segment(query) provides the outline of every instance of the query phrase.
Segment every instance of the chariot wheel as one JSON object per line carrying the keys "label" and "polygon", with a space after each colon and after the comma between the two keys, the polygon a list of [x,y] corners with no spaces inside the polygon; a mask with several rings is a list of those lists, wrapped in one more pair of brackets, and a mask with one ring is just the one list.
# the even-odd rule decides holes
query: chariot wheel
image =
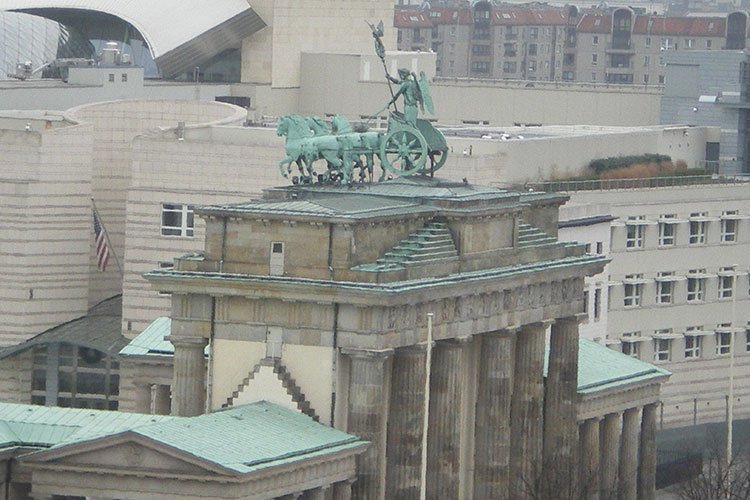
{"label": "chariot wheel", "polygon": [[427,158],[427,145],[425,139],[416,131],[405,129],[388,132],[381,145],[380,157],[382,166],[391,173],[400,176],[406,176],[418,173],[425,165]]}
{"label": "chariot wheel", "polygon": [[433,173],[442,167],[445,163],[447,159],[448,153],[448,149],[441,149],[437,150],[430,150],[428,153],[428,160],[424,166],[420,171],[421,174],[429,174]]}

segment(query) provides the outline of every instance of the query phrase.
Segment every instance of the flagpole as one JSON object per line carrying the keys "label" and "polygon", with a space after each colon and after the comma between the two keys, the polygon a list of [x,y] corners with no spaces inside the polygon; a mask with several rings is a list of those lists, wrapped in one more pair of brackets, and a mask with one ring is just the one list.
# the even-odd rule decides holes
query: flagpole
{"label": "flagpole", "polygon": [[98,220],[107,241],[109,247],[117,265],[121,275],[124,276],[124,272],[122,267],[120,263],[107,231],[105,226],[96,206],[95,202],[93,197],[91,198],[92,204],[92,208],[94,213]]}

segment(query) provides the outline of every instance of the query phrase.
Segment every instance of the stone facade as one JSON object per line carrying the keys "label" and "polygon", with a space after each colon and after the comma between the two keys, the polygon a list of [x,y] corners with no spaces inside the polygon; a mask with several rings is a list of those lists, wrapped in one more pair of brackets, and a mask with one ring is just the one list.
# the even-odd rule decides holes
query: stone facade
{"label": "stone facade", "polygon": [[[249,354],[233,358],[250,372],[260,357],[293,367],[297,355],[318,361],[329,370],[317,378],[302,377],[302,371],[289,370],[302,392],[317,397],[312,406],[325,422],[371,441],[370,447],[358,460],[358,479],[353,486],[353,499],[418,498],[422,446],[427,446],[426,479],[428,496],[444,495],[448,498],[531,498],[530,486],[543,470],[546,456],[572,471],[578,465],[573,450],[579,439],[575,374],[578,327],[584,276],[600,272],[606,259],[582,253],[582,246],[557,243],[557,208],[564,198],[536,193],[517,193],[418,177],[350,189],[321,186],[271,189],[262,201],[196,209],[207,220],[205,253],[176,259],[174,270],[157,270],[147,274],[153,288],[173,294],[171,340],[175,349],[172,413],[191,415],[201,413],[200,403],[208,392],[209,408],[231,401],[231,394],[217,393],[217,388],[242,385],[242,380],[225,381],[233,373],[217,355],[204,370],[201,357],[193,356],[209,342],[214,353],[227,343]],[[546,327],[553,326],[547,389],[556,395],[545,401],[543,381]],[[556,421],[542,419],[545,405]],[[493,352],[514,367],[486,355]],[[265,343],[265,353],[249,347]],[[425,369],[429,369],[429,392],[426,385]],[[429,333],[435,343],[424,346]]]}

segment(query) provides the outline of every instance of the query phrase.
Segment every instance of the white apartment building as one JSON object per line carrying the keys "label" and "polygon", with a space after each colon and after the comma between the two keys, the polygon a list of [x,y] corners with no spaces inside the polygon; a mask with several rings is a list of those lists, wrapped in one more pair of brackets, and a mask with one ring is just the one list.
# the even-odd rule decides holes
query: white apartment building
{"label": "white apartment building", "polygon": [[[673,373],[662,393],[663,406],[659,422],[663,428],[722,421],[725,417],[728,389],[728,372],[731,336],[735,333],[735,368],[737,381],[750,375],[750,257],[750,186],[745,182],[720,182],[716,183],[662,187],[569,192],[572,204],[608,205],[606,212],[616,217],[611,229],[607,331],[604,342],[628,355],[659,365]],[[737,419],[750,417],[750,386],[736,382],[734,415]]]}

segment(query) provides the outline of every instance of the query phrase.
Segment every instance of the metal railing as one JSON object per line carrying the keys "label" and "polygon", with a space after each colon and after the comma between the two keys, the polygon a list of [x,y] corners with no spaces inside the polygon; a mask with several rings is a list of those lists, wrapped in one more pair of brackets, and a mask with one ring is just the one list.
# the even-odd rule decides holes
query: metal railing
{"label": "metal railing", "polygon": [[647,178],[617,179],[582,180],[574,181],[550,181],[538,183],[527,183],[522,186],[525,191],[530,190],[548,192],[558,192],[627,189],[668,187],[713,184],[733,184],[750,182],[750,176],[744,175],[730,176],[708,175],[695,175],[693,176],[655,177]]}

